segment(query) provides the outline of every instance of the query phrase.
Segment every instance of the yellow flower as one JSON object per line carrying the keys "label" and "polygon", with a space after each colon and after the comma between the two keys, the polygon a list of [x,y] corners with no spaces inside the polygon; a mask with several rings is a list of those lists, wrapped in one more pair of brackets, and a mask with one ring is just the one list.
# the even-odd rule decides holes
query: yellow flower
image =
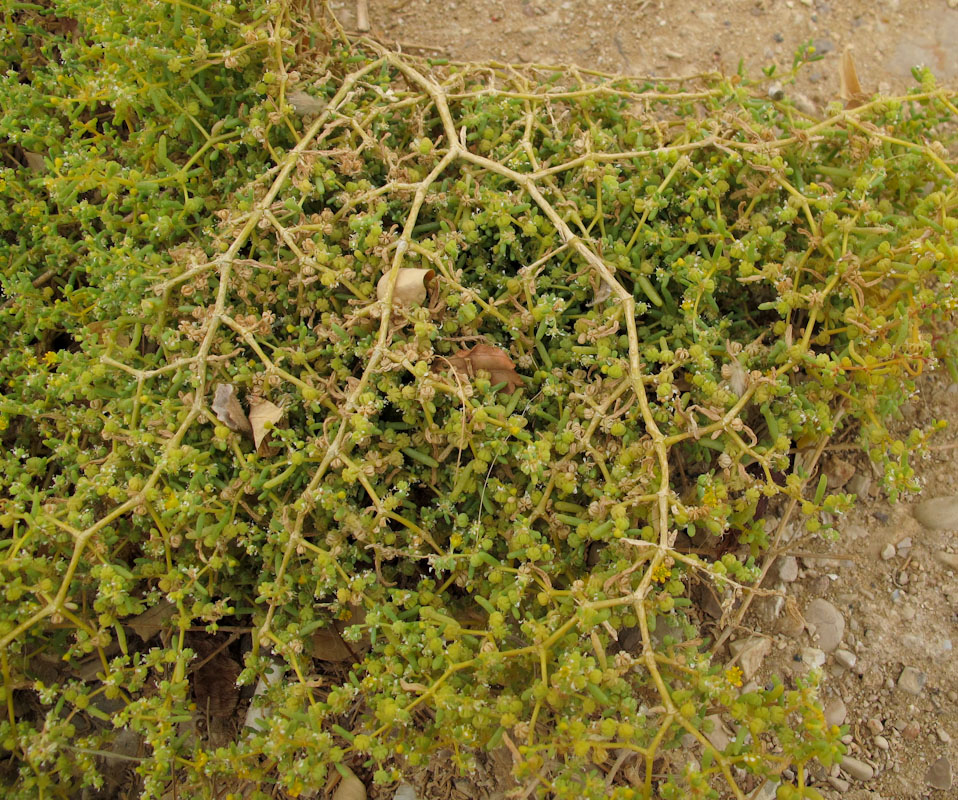
{"label": "yellow flower", "polygon": [[737,687],[741,687],[743,683],[743,673],[740,667],[734,666],[724,671],[724,675],[727,682],[732,686]]}
{"label": "yellow flower", "polygon": [[59,359],[59,353],[52,351],[47,351],[43,357],[45,362],[49,367],[57,363]]}
{"label": "yellow flower", "polygon": [[655,567],[652,572],[652,577],[655,582],[662,583],[666,582],[671,576],[671,568],[664,563],[661,563]]}

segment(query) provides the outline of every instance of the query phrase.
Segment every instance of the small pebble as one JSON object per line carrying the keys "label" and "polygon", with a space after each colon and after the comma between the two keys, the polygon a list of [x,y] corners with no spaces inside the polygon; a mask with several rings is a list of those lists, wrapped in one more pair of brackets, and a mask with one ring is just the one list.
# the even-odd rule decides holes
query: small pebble
{"label": "small pebble", "polygon": [[897,553],[901,558],[906,558],[910,552],[913,546],[913,541],[911,537],[907,537],[899,542],[897,546]]}
{"label": "small pebble", "polygon": [[804,615],[807,624],[814,626],[820,648],[826,652],[832,652],[838,647],[844,634],[845,621],[843,616],[834,605],[826,600],[820,598],[812,601],[807,607]]}
{"label": "small pebble", "polygon": [[785,582],[794,582],[798,577],[798,560],[793,556],[787,556],[779,561],[779,578]]}
{"label": "small pebble", "polygon": [[864,781],[870,780],[874,776],[874,771],[872,767],[866,763],[850,756],[846,756],[842,758],[841,766],[844,771],[855,780]]}
{"label": "small pebble", "polygon": [[401,783],[397,789],[393,799],[394,800],[418,800],[418,798],[414,788],[407,783]]}
{"label": "small pebble", "polygon": [[949,760],[943,756],[933,763],[926,773],[925,779],[926,783],[936,789],[945,790],[951,790],[953,779],[951,766]]}
{"label": "small pebble", "polygon": [[952,738],[948,732],[943,728],[939,727],[936,731],[937,736],[942,743],[947,744],[951,742]]}
{"label": "small pebble", "polygon": [[914,740],[920,735],[920,726],[915,722],[910,722],[901,730],[902,737],[908,740]]}
{"label": "small pebble", "polygon": [[824,665],[826,658],[825,652],[819,648],[807,647],[803,647],[800,654],[801,661],[810,668],[817,668]]}
{"label": "small pebble", "polygon": [[827,703],[824,708],[824,716],[826,723],[830,726],[840,726],[844,723],[847,713],[846,705],[841,698],[834,698]]}
{"label": "small pebble", "polygon": [[830,785],[841,793],[847,792],[850,788],[850,784],[849,782],[837,777],[828,777],[827,780]]}
{"label": "small pebble", "polygon": [[866,726],[873,735],[876,735],[880,733],[884,730],[884,726],[880,720],[876,718],[871,718],[866,721]]}
{"label": "small pebble", "polygon": [[857,662],[857,656],[853,653],[844,649],[839,649],[835,651],[834,656],[836,662],[849,671],[854,668]]}
{"label": "small pebble", "polygon": [[857,472],[849,481],[846,487],[846,491],[856,495],[861,499],[868,495],[871,487],[871,477],[858,473]]}
{"label": "small pebble", "polygon": [[927,528],[938,530],[958,530],[958,496],[949,496],[926,500],[916,505],[913,512],[916,519]]}
{"label": "small pebble", "polygon": [[885,751],[889,750],[890,745],[886,738],[880,735],[874,737],[874,742],[877,747],[882,750]]}
{"label": "small pebble", "polygon": [[913,695],[918,696],[923,690],[926,680],[926,675],[920,671],[912,667],[905,667],[899,677],[897,684],[899,689]]}
{"label": "small pebble", "polygon": [[896,554],[896,547],[890,543],[885,546],[881,552],[881,558],[886,561],[892,559]]}

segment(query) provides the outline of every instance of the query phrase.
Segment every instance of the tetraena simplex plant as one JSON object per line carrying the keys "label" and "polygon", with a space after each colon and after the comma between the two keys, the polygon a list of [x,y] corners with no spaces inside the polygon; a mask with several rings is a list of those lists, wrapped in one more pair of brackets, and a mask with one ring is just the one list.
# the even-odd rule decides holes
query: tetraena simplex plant
{"label": "tetraena simplex plant", "polygon": [[[954,352],[956,239],[955,94],[922,71],[912,92],[809,118],[740,76],[645,81],[574,70],[424,62],[346,38],[316,10],[281,0],[248,4],[66,0],[5,5],[0,44],[2,251],[2,602],[0,617],[7,797],[69,797],[81,786],[104,790],[103,766],[127,758],[145,798],[190,791],[205,796],[300,796],[344,765],[385,786],[439,754],[466,772],[489,750],[506,747],[526,797],[736,797],[792,768],[779,798],[816,797],[806,766],[840,757],[839,729],[825,725],[812,680],[742,687],[741,672],[714,664],[688,592],[707,581],[726,602],[753,595],[796,511],[810,535],[836,535],[830,523],[852,498],[830,493],[816,466],[831,437],[851,437],[880,468],[891,497],[917,489],[910,461],[929,431],[895,440],[887,426],[923,368]],[[248,687],[277,665],[284,675],[259,698],[271,708],[258,725],[216,743],[197,726],[195,630],[248,632],[241,683]],[[267,443],[257,447],[212,409],[217,385],[283,409]],[[357,657],[341,671],[313,660],[313,638],[339,625]],[[131,620],[168,602],[174,611],[160,640],[132,633]],[[737,732],[722,753],[705,736],[717,714]],[[410,303],[396,290],[410,267],[427,277]],[[477,344],[504,368],[476,367]],[[140,744],[132,756],[117,749],[122,735]],[[758,510],[771,500],[778,525]]]}

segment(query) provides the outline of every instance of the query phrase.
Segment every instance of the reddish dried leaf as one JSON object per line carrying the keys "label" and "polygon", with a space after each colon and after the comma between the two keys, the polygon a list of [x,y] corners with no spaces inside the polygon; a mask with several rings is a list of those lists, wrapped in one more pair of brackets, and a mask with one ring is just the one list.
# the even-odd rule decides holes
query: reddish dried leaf
{"label": "reddish dried leaf", "polygon": [[447,360],[456,372],[471,379],[481,370],[489,373],[492,384],[496,385],[505,382],[507,386],[502,390],[509,395],[517,388],[523,386],[522,377],[515,371],[515,365],[505,350],[495,346],[486,344],[479,344],[470,349],[459,351]]}

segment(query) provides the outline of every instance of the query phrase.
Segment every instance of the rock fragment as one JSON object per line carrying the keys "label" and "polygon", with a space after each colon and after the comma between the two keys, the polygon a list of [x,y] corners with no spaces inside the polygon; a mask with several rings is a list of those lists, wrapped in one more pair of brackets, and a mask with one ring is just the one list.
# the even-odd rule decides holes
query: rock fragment
{"label": "rock fragment", "polygon": [[844,635],[845,621],[843,616],[834,605],[826,600],[820,598],[811,602],[804,613],[806,624],[813,626],[818,639],[818,646],[827,653],[834,651],[840,643]]}
{"label": "rock fragment", "polygon": [[835,651],[834,656],[836,662],[846,669],[851,670],[854,668],[857,662],[857,656],[851,651],[839,648]]}
{"label": "rock fragment", "polygon": [[949,760],[943,756],[933,763],[926,773],[925,778],[926,783],[935,789],[944,790],[949,790],[952,788],[953,778],[951,766]]}
{"label": "rock fragment", "polygon": [[918,696],[923,690],[926,680],[926,675],[922,672],[912,667],[906,666],[902,671],[898,679],[897,685],[899,689],[913,695]]}
{"label": "rock fragment", "polygon": [[768,654],[771,648],[771,640],[756,636],[730,643],[730,649],[733,656],[738,658],[738,663],[746,680],[752,678],[761,666],[764,659]]}
{"label": "rock fragment", "polygon": [[839,726],[843,724],[847,715],[847,711],[846,706],[842,699],[837,697],[829,701],[824,708],[824,716],[826,723],[830,726]]}
{"label": "rock fragment", "polygon": [[790,583],[798,579],[798,560],[793,556],[787,556],[779,561],[779,577],[782,581]]}
{"label": "rock fragment", "polygon": [[919,503],[915,506],[913,512],[916,519],[927,528],[938,530],[958,530],[958,496],[947,496],[927,500]]}
{"label": "rock fragment", "polygon": [[874,775],[874,771],[872,767],[866,763],[850,756],[844,756],[841,763],[841,767],[849,776],[858,781],[866,781],[871,779]]}

